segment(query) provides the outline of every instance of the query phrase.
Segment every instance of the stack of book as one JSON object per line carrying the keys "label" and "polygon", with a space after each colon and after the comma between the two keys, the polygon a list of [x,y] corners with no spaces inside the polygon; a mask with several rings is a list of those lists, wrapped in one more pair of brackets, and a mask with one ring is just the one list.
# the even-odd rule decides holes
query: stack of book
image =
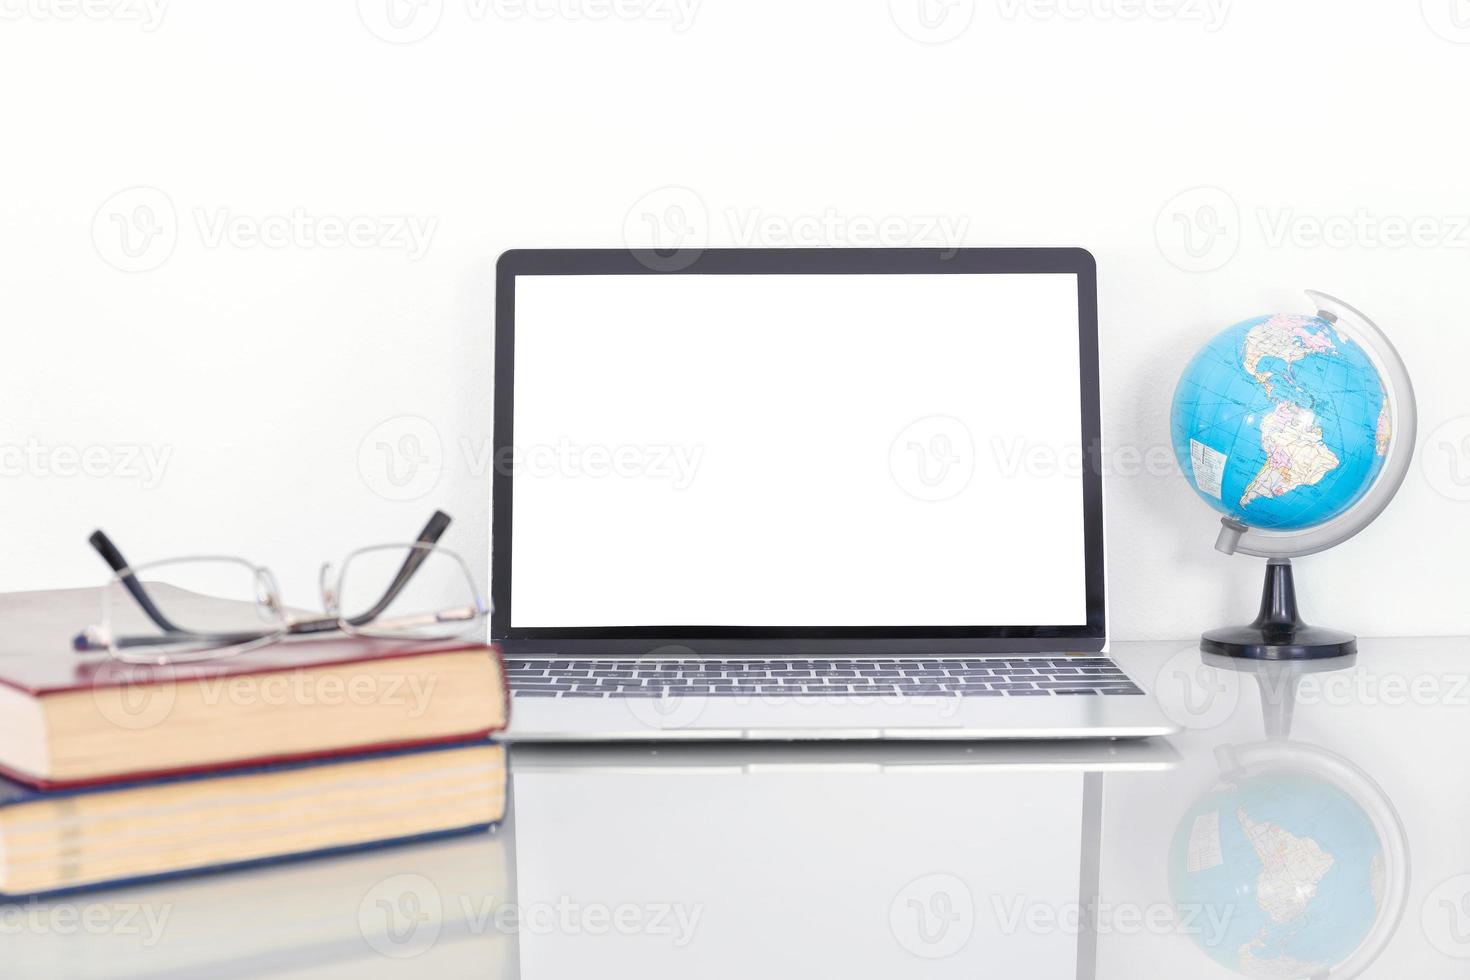
{"label": "stack of book", "polygon": [[505,763],[502,747],[488,739],[508,721],[507,691],[497,650],[477,643],[418,643],[342,638],[279,643],[230,657],[178,665],[132,665],[101,654],[81,656],[72,650],[71,636],[97,618],[95,589],[0,595],[0,894],[12,896],[58,892],[483,830],[504,817]]}

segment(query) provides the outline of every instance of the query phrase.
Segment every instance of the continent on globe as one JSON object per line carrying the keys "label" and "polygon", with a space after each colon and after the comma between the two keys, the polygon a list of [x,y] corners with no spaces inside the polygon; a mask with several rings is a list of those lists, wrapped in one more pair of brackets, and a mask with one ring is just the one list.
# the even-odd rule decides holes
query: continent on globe
{"label": "continent on globe", "polygon": [[1278,358],[1286,364],[1289,379],[1294,363],[1310,355],[1335,353],[1336,349],[1326,330],[1313,333],[1309,327],[1324,324],[1317,316],[1283,314],[1271,317],[1249,330],[1245,339],[1244,367],[1264,388],[1268,396],[1272,394],[1271,378],[1274,372],[1261,370],[1260,363],[1265,358]]}
{"label": "continent on globe", "polygon": [[1295,835],[1281,827],[1266,821],[1254,822],[1243,809],[1237,809],[1236,815],[1261,865],[1256,887],[1256,902],[1272,921],[1279,923],[1289,922],[1301,916],[1315,897],[1321,880],[1336,862],[1316,841]]}
{"label": "continent on globe", "polygon": [[1387,453],[1392,434],[1392,428],[1387,395],[1383,400],[1375,431],[1375,455],[1382,457]]}
{"label": "continent on globe", "polygon": [[1241,971],[1247,976],[1280,980],[1298,980],[1325,975],[1331,964],[1321,962],[1298,960],[1288,955],[1273,955],[1264,937],[1257,937],[1239,947],[1238,954]]}
{"label": "continent on globe", "polygon": [[1315,485],[1340,464],[1340,459],[1326,445],[1314,411],[1284,400],[1262,419],[1260,425],[1260,443],[1267,456],[1265,464],[1248,485],[1239,503],[1243,508],[1256,499],[1278,497],[1298,487]]}

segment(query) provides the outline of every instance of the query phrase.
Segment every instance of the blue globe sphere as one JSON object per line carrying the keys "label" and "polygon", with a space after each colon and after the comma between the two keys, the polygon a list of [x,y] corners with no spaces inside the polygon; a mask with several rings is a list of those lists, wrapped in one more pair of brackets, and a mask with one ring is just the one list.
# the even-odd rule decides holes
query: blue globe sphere
{"label": "blue globe sphere", "polygon": [[1250,528],[1290,531],[1321,525],[1348,510],[1378,478],[1390,440],[1392,422],[1383,379],[1363,348],[1342,327],[1317,316],[1286,314],[1251,318],[1220,332],[1190,361],[1179,382],[1173,398],[1171,436],[1179,466],[1198,494],[1215,509]]}
{"label": "blue globe sphere", "polygon": [[1172,843],[1169,864],[1172,897],[1181,921],[1191,923],[1190,934],[1208,955],[1234,972],[1250,977],[1303,978],[1322,976],[1348,959],[1370,934],[1384,906],[1386,865],[1384,846],[1364,809],[1339,787],[1306,773],[1279,771],[1248,777],[1209,793],[1186,812]]}

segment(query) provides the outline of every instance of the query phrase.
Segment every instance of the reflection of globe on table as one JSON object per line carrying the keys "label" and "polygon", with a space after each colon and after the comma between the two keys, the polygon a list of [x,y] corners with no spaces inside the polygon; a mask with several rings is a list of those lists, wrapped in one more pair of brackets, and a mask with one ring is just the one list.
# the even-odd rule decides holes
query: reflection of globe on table
{"label": "reflection of globe on table", "polygon": [[1185,370],[1174,394],[1171,434],[1181,468],[1196,492],[1215,508],[1243,524],[1262,530],[1294,530],[1321,524],[1343,513],[1367,491],[1380,472],[1391,436],[1390,407],[1384,383],[1368,354],[1341,325],[1313,315],[1286,314],[1249,319],[1220,333],[1199,352]]}
{"label": "reflection of globe on table", "polygon": [[1279,741],[1221,751],[1230,773],[1184,814],[1169,851],[1170,889],[1182,922],[1192,923],[1191,935],[1208,955],[1236,973],[1251,977],[1300,978],[1360,976],[1397,930],[1407,893],[1409,857],[1401,821],[1380,788],[1341,756],[1301,743]]}

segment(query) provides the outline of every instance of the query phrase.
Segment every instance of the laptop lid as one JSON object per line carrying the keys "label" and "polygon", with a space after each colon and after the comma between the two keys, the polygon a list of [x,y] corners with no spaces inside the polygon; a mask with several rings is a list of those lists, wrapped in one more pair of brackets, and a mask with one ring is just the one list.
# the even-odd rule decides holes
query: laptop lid
{"label": "laptop lid", "polygon": [[498,261],[491,582],[492,638],[519,652],[698,653],[972,653],[1102,649],[1105,637],[1095,263],[1081,249],[711,249],[672,265],[627,249],[507,251]]}

